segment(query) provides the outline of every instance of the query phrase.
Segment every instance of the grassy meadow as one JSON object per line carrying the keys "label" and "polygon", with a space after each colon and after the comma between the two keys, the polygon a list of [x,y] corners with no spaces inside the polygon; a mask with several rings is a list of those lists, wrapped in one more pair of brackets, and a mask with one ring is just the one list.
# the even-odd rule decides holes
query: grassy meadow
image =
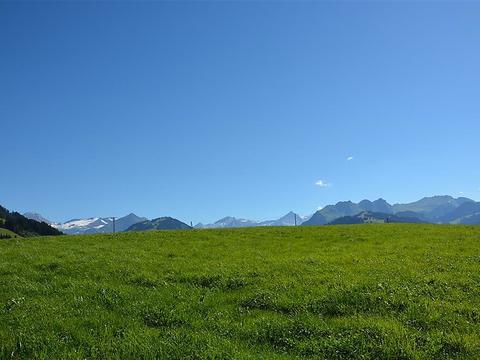
{"label": "grassy meadow", "polygon": [[0,240],[0,359],[130,359],[292,359],[301,358],[350,359],[480,359],[480,227],[427,225],[383,224],[288,228],[280,227],[219,230],[162,231],[108,235],[70,236]]}

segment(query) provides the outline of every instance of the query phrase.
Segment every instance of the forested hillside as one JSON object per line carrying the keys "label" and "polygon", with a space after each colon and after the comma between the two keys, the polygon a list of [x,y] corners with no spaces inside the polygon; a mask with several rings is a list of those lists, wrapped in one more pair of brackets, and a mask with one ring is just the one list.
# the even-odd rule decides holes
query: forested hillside
{"label": "forested hillside", "polygon": [[52,227],[48,224],[44,222],[40,222],[30,219],[29,219],[17,212],[9,212],[5,207],[0,206],[0,228],[7,229],[14,233],[23,237],[35,236],[56,235],[62,235],[62,232]]}

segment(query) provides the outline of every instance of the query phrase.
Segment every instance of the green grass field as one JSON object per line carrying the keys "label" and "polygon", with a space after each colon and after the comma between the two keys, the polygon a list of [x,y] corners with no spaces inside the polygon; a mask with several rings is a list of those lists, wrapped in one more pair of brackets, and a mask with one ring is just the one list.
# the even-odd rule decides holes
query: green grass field
{"label": "green grass field", "polygon": [[111,235],[71,236],[0,240],[0,358],[82,359],[86,358],[201,359],[257,359],[323,358],[328,359],[480,359],[480,227],[384,224],[369,225],[148,232]]}

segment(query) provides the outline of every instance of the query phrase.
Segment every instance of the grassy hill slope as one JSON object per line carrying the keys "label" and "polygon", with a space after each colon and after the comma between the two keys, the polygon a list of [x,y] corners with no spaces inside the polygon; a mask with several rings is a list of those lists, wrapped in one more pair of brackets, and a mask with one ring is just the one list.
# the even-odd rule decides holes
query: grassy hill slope
{"label": "grassy hill slope", "polygon": [[8,236],[12,238],[17,237],[19,237],[20,236],[10,230],[2,228],[0,228],[0,238],[4,236]]}
{"label": "grassy hill slope", "polygon": [[0,358],[118,358],[266,358],[271,359],[312,358],[343,359],[348,358],[415,359],[480,358],[480,227],[399,224],[318,227],[258,228],[219,230],[160,231],[106,235],[48,237],[0,241]]}

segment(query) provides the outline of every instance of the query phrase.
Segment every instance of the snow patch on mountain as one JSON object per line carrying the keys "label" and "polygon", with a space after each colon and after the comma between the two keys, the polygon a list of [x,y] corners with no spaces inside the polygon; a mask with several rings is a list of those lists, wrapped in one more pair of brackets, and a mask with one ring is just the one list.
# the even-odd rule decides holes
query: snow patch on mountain
{"label": "snow patch on mountain", "polygon": [[[91,218],[81,219],[73,219],[61,224],[52,224],[52,226],[67,234],[86,234],[105,233],[109,233],[113,231],[113,218],[109,217],[108,218],[92,217]],[[145,217],[139,217],[132,213],[124,217],[116,218],[115,223],[115,230],[119,232],[124,231],[131,226],[137,223],[147,220]]]}

